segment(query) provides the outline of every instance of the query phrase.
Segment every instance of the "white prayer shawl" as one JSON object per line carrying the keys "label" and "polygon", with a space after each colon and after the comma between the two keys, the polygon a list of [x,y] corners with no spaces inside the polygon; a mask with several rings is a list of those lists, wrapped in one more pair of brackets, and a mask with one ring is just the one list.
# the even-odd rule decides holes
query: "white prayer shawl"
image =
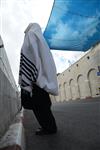
{"label": "white prayer shawl", "polygon": [[[44,39],[40,26],[36,23],[31,23],[29,25],[25,31],[25,35],[24,42],[22,46],[21,53],[20,67],[19,74],[19,83],[20,87],[25,89],[30,92],[32,91],[32,84],[34,83],[40,87],[41,88],[42,88],[49,93],[53,95],[58,95],[58,85],[57,78],[56,67],[54,62],[53,57],[45,39]],[[34,89],[33,90],[34,92]]]}

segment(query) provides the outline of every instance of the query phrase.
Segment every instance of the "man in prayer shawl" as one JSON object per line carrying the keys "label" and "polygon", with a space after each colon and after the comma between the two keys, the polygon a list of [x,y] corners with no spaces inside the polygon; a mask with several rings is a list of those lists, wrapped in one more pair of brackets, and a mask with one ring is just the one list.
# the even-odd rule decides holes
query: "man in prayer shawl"
{"label": "man in prayer shawl", "polygon": [[27,109],[28,106],[24,106],[27,105],[26,101],[31,104],[31,109],[32,109],[41,127],[37,130],[36,131],[36,135],[52,134],[57,132],[57,127],[56,122],[51,110],[51,104],[52,106],[51,100],[49,94],[54,95],[58,95],[58,85],[57,78],[56,67],[54,62],[53,57],[48,46],[46,41],[43,36],[41,29],[41,27],[36,23],[30,23],[26,29],[25,31],[25,35],[23,44],[21,50],[20,64],[19,73],[19,83],[21,90],[21,98],[22,106]]}

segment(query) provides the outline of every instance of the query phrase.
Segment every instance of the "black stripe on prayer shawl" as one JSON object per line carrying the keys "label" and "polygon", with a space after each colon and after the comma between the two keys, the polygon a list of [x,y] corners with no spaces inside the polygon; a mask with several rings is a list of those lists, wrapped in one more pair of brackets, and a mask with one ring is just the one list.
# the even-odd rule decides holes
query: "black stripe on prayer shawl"
{"label": "black stripe on prayer shawl", "polygon": [[38,76],[38,71],[35,65],[29,60],[21,53],[20,67],[19,75],[22,75],[23,74],[28,80],[32,82],[32,81],[35,82],[36,82],[36,80]]}
{"label": "black stripe on prayer shawl", "polygon": [[29,78],[31,78],[31,74],[25,69],[23,65],[22,64],[22,69],[21,67],[22,71],[24,71],[26,73]]}
{"label": "black stripe on prayer shawl", "polygon": [[[22,71],[24,68],[25,73],[26,71],[28,75],[32,77],[33,81],[36,82],[37,77],[36,73],[33,73],[31,69],[30,71],[29,65],[28,67],[24,61],[22,62],[24,63],[21,63],[20,67]],[[21,75],[21,72],[18,73]]]}
{"label": "black stripe on prayer shawl", "polygon": [[20,70],[20,74],[23,74],[28,80],[32,82],[32,79],[23,71],[25,70]]}
{"label": "black stripe on prayer shawl", "polygon": [[33,72],[33,70],[28,66],[30,65],[26,64],[28,63],[23,60],[21,64],[21,68],[23,66],[29,73],[29,75],[30,73],[34,80],[38,79],[37,78],[37,74],[38,76],[37,72]]}
{"label": "black stripe on prayer shawl", "polygon": [[[23,58],[24,55],[22,53],[23,56],[21,56],[20,65],[21,68],[23,64],[26,68],[27,67],[28,67],[28,71],[32,74],[32,77],[36,79],[38,75],[38,71],[36,67],[34,66],[35,67],[31,66],[31,65],[27,59],[26,60],[24,56]],[[26,66],[26,65],[27,65],[27,66]]]}
{"label": "black stripe on prayer shawl", "polygon": [[23,80],[22,81],[22,85],[23,87],[30,86],[30,85]]}
{"label": "black stripe on prayer shawl", "polygon": [[31,67],[34,69],[38,72],[38,71],[36,67],[26,56],[21,53],[22,59],[24,57],[28,64],[30,64],[30,68]]}
{"label": "black stripe on prayer shawl", "polygon": [[30,71],[31,69],[36,76],[38,73],[38,72],[35,67],[34,69],[28,62],[28,61],[23,58],[22,59],[22,63],[25,62],[24,64],[27,64],[30,69]]}
{"label": "black stripe on prayer shawl", "polygon": [[23,63],[22,68],[21,66],[22,71],[23,69],[25,73],[26,72],[29,77],[32,78],[33,78],[34,82],[36,82],[36,77],[35,76],[29,68]]}

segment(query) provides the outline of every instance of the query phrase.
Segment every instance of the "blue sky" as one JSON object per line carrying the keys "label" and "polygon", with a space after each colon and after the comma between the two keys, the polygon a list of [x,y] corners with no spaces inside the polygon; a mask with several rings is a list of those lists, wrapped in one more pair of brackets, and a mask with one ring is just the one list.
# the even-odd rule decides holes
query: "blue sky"
{"label": "blue sky", "polygon": [[[1,23],[0,30],[2,38],[4,42],[5,49],[10,63],[11,67],[16,83],[18,83],[19,64],[20,58],[20,52],[23,41],[24,35],[24,31],[27,26],[30,22],[35,22],[39,23],[42,28],[43,32],[46,26],[50,15],[54,0],[0,0],[0,5]],[[57,70],[57,73],[60,73],[66,69],[72,64],[85,54],[84,52],[73,51],[51,50],[52,53],[54,58]],[[69,18],[68,25],[66,21],[62,21],[57,24],[56,28],[49,29],[51,30],[53,34],[51,35],[50,36],[55,38],[63,35],[60,35],[60,33],[57,33],[57,30],[62,30],[65,35],[65,36],[70,37],[71,34],[73,33],[73,36],[74,37],[79,34],[78,31],[74,31],[74,33],[72,31],[72,30],[69,25],[69,23],[71,24],[70,20]],[[61,4],[61,8],[63,5],[63,9],[66,9],[68,12],[71,5],[71,0],[66,0],[67,4],[68,5],[65,5]],[[59,11],[57,13],[59,12],[58,19],[60,17],[64,18],[65,15],[66,14],[61,11]],[[87,26],[88,26],[90,22],[92,25],[93,21],[92,19],[87,21]],[[51,26],[54,26],[54,24],[56,25],[55,19],[53,19],[52,22]],[[97,26],[98,18],[98,16],[96,20],[94,21],[97,23],[93,25],[93,29],[95,25],[96,26]],[[82,23],[82,21],[79,21],[78,24]],[[91,32],[95,32],[96,28],[95,29]],[[99,14],[97,10],[97,12],[97,17]],[[51,41],[53,44],[53,41],[51,37]],[[64,27],[68,28],[67,29],[66,31]],[[69,62],[70,59],[70,64]]]}
{"label": "blue sky", "polygon": [[89,0],[91,1],[83,0],[55,0],[54,6],[52,10],[51,16],[49,20],[48,25],[44,34],[44,35],[46,38],[50,47],[54,49],[74,50],[79,51],[85,51],[89,49],[95,42],[100,41],[100,0]]}

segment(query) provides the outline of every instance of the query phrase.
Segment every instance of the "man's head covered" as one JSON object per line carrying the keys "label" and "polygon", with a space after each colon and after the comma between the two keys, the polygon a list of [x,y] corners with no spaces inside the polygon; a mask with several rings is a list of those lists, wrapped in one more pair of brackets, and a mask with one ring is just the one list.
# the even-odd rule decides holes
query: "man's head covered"
{"label": "man's head covered", "polygon": [[41,28],[39,24],[37,23],[30,23],[27,27],[24,32],[25,34],[30,30],[32,29],[32,31],[39,30],[41,30]]}

